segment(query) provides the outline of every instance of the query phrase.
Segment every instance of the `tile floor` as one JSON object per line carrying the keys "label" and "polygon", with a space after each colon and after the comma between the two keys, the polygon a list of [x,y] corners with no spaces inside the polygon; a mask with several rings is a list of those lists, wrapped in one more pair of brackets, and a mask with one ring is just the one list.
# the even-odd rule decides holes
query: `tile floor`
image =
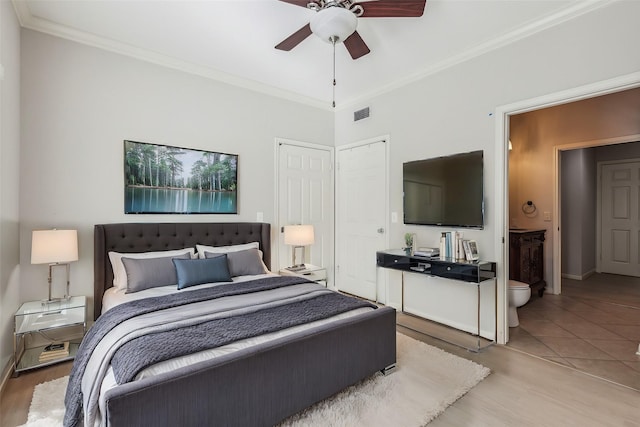
{"label": "tile floor", "polygon": [[640,390],[640,356],[636,355],[640,344],[640,278],[603,274],[595,274],[582,281],[563,279],[561,295],[545,294],[541,299],[536,295],[524,306],[518,309],[520,327],[510,328],[510,340],[508,346],[558,363],[567,365],[602,378]]}

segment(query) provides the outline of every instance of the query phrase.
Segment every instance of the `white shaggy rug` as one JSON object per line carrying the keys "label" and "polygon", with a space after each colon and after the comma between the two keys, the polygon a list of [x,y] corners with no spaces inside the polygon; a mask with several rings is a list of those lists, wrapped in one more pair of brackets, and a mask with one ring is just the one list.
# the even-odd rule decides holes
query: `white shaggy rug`
{"label": "white shaggy rug", "polygon": [[[423,426],[431,421],[488,375],[491,370],[476,363],[445,352],[401,334],[397,334],[397,368],[390,374],[385,376],[379,373],[308,409],[286,420],[280,426],[365,426],[369,427],[393,425],[411,427]],[[63,402],[68,377],[36,385],[25,427],[61,426],[64,413]]]}

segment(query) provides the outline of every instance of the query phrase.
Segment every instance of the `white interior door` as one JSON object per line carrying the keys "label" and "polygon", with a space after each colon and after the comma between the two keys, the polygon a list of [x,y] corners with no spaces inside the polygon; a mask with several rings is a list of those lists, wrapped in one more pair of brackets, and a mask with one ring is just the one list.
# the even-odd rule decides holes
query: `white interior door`
{"label": "white interior door", "polygon": [[387,197],[387,174],[386,141],[381,140],[338,150],[337,187],[337,204],[336,287],[341,291],[372,300],[377,300],[376,261],[376,251],[386,249]]}
{"label": "white interior door", "polygon": [[601,169],[601,257],[600,268],[602,272],[634,276],[640,276],[639,241],[638,235],[640,228],[639,194],[640,190],[640,161],[614,164],[602,164]]}
{"label": "white interior door", "polygon": [[282,229],[283,225],[300,224],[310,224],[314,226],[315,243],[305,248],[305,262],[327,268],[328,284],[332,283],[333,272],[334,220],[333,148],[286,141],[277,141],[278,157],[278,192],[279,268],[292,265],[292,248],[284,244]]}

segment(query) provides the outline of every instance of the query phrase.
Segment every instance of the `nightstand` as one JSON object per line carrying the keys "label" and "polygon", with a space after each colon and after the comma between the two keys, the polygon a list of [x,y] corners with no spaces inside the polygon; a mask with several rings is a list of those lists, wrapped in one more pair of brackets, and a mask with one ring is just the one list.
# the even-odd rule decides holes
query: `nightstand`
{"label": "nightstand", "polygon": [[[14,319],[14,374],[31,369],[73,359],[76,354],[79,345],[86,331],[86,296],[77,296],[64,300],[48,302],[44,301],[33,301],[24,303],[15,314]],[[48,345],[68,342],[68,351],[51,352],[41,355]]]}
{"label": "nightstand", "polygon": [[325,286],[327,286],[327,276],[326,269],[322,267],[315,266],[310,264],[305,264],[303,269],[298,270],[294,271],[284,268],[279,271],[279,274],[285,276],[297,276],[305,278],[316,282]]}

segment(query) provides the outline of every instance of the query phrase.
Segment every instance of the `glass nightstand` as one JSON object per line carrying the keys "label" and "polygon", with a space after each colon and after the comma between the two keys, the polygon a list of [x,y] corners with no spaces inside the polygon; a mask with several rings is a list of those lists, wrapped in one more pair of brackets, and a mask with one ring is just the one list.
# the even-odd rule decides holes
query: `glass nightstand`
{"label": "glass nightstand", "polygon": [[[19,372],[73,359],[80,343],[86,331],[86,296],[76,296],[65,300],[49,302],[33,301],[24,303],[15,314],[14,321],[14,371],[17,376]],[[47,345],[68,342],[68,352],[43,354]]]}
{"label": "glass nightstand", "polygon": [[325,268],[309,264],[304,264],[304,268],[297,270],[290,270],[286,268],[281,269],[279,272],[280,275],[289,276],[299,276],[316,282],[325,286],[327,286],[327,273]]}

